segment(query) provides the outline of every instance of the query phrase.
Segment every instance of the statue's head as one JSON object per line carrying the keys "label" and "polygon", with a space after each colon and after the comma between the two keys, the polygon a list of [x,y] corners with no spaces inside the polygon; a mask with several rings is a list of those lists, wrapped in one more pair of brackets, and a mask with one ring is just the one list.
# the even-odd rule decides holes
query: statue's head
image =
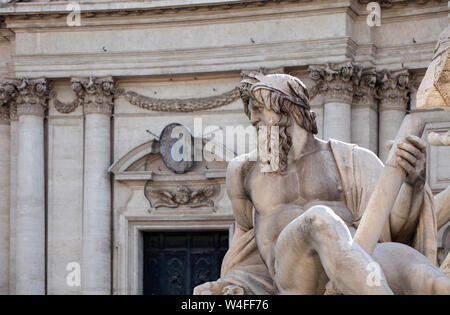
{"label": "statue's head", "polygon": [[258,73],[249,73],[241,82],[240,91],[245,113],[249,118],[252,124],[256,127],[264,126],[268,127],[275,126],[279,127],[280,146],[279,173],[283,173],[286,169],[287,165],[287,156],[292,144],[292,138],[289,131],[289,127],[295,124],[312,134],[317,134],[317,126],[315,120],[316,114],[310,110],[308,91],[306,87],[298,78],[285,74],[275,74],[265,75]]}
{"label": "statue's head", "polygon": [[276,125],[277,123],[287,121],[296,123],[310,133],[317,134],[317,127],[315,121],[315,114],[310,111],[309,98],[308,92],[306,87],[298,78],[285,74],[275,74],[265,75],[258,73],[249,73],[245,79],[241,81],[240,91],[242,100],[244,104],[244,112],[249,118],[253,125]]}

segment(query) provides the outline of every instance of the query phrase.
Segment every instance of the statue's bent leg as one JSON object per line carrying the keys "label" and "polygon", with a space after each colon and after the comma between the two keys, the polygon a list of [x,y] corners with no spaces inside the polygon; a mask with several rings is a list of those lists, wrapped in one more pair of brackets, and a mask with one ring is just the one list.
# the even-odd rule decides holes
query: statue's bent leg
{"label": "statue's bent leg", "polygon": [[441,269],[435,266],[422,254],[411,247],[398,243],[379,243],[374,252],[373,257],[381,266],[384,272],[389,285],[396,294],[443,294],[450,295],[450,280]]}
{"label": "statue's bent leg", "polygon": [[281,294],[320,294],[324,292],[328,277],[340,292],[347,294],[392,294],[381,271],[380,285],[373,285],[371,281],[371,265],[375,262],[358,244],[354,243],[346,224],[330,208],[323,206],[314,206],[287,225],[278,237],[275,249],[275,282]]}

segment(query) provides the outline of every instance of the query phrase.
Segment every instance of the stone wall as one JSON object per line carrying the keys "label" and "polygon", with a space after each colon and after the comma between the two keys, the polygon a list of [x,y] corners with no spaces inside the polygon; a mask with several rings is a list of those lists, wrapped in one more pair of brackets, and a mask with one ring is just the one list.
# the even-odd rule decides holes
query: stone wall
{"label": "stone wall", "polygon": [[[46,78],[48,95],[40,97],[45,115],[34,119],[34,127],[45,132],[24,148],[19,141],[21,132],[31,125],[15,114],[17,95],[1,94],[0,110],[12,113],[0,117],[0,133],[6,140],[0,142],[0,154],[9,158],[0,160],[0,174],[9,174],[9,179],[2,175],[1,205],[11,205],[1,208],[0,265],[9,262],[9,268],[0,269],[0,293],[22,293],[27,292],[55,294],[104,293],[127,294],[140,292],[140,235],[142,231],[162,229],[226,229],[233,233],[233,220],[230,206],[224,190],[224,164],[200,164],[191,175],[162,174],[159,181],[151,175],[162,166],[160,153],[150,144],[167,124],[178,122],[193,130],[195,118],[202,118],[203,126],[250,126],[238,98],[228,103],[223,95],[233,90],[239,83],[241,71],[256,70],[290,73],[302,79],[311,90],[322,86],[311,73],[311,68],[339,71],[350,63],[355,71],[349,78],[337,76],[327,82],[327,87],[347,89],[345,93],[330,93],[320,89],[312,101],[312,108],[318,115],[319,137],[332,137],[354,142],[385,156],[385,142],[394,136],[403,117],[409,111],[421,113],[427,122],[427,132],[450,128],[450,114],[437,110],[420,110],[415,108],[415,93],[429,63],[439,34],[448,24],[447,1],[409,1],[402,5],[395,1],[388,7],[382,6],[381,26],[368,27],[366,2],[349,0],[281,1],[195,0],[186,5],[180,0],[155,1],[81,1],[80,26],[68,26],[67,19],[69,11],[66,3],[33,1],[0,6],[0,77],[5,88],[5,78],[15,79],[14,92],[21,96],[23,77],[30,79]],[[151,211],[145,193],[148,182],[160,189],[172,190],[175,184],[198,190],[211,182],[217,186],[213,199],[214,207],[193,208],[181,206],[171,211]],[[32,165],[45,175],[44,195],[37,190],[31,192],[45,199],[45,207],[40,212],[46,219],[44,226],[20,218],[26,216],[17,203],[24,191],[18,183],[33,180],[20,169],[17,161]],[[17,241],[18,234],[31,228],[40,240],[47,239],[46,259],[36,262],[41,268],[46,265],[46,274],[30,274],[25,276],[40,277],[40,288],[17,287],[27,266],[17,263],[27,257],[21,256],[27,245]],[[129,103],[126,92],[134,92],[146,98],[189,100],[189,104],[201,104],[206,97],[222,104],[212,109],[198,111],[195,106],[185,111],[152,111]],[[429,147],[428,180],[435,194],[450,184],[449,152],[444,148]],[[88,266],[86,273],[94,279],[83,278],[82,286],[67,286],[68,266],[72,261]],[[35,145],[42,142],[45,165],[36,164]],[[21,112],[20,117],[40,116],[32,112]],[[363,80],[374,76],[375,84]],[[92,107],[99,98],[102,106]],[[98,248],[88,248],[94,242]]]}

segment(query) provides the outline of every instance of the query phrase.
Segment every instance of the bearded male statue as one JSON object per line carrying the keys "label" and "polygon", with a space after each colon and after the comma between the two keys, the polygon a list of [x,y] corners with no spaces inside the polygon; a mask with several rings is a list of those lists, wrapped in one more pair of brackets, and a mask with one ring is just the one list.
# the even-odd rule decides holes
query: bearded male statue
{"label": "bearded male statue", "polygon": [[[283,74],[264,75],[252,72],[241,84],[241,96],[246,114],[255,127],[279,127],[279,158],[254,161],[252,153],[235,158],[227,168],[227,189],[237,224],[237,229],[222,265],[221,278],[216,281],[203,284],[195,288],[194,294],[321,294],[335,292],[347,294],[450,294],[450,280],[436,265],[436,219],[433,208],[431,191],[425,183],[425,144],[420,138],[413,136],[398,144],[396,152],[398,164],[407,174],[375,250],[371,256],[352,240],[383,167],[382,162],[370,151],[357,146],[334,140],[326,142],[315,137],[317,130],[315,115],[310,109],[308,92],[304,84],[297,78]],[[274,172],[261,172],[267,163],[273,163]]]}

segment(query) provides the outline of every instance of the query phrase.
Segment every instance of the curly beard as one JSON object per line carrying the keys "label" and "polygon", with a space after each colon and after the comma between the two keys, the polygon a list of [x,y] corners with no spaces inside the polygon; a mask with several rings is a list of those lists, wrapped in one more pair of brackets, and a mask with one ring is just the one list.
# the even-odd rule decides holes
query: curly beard
{"label": "curly beard", "polygon": [[280,123],[270,126],[260,126],[257,131],[258,135],[258,148],[259,166],[261,171],[266,173],[273,172],[282,175],[284,174],[287,168],[287,160],[288,154],[292,145],[292,139],[288,131],[289,124]]}

